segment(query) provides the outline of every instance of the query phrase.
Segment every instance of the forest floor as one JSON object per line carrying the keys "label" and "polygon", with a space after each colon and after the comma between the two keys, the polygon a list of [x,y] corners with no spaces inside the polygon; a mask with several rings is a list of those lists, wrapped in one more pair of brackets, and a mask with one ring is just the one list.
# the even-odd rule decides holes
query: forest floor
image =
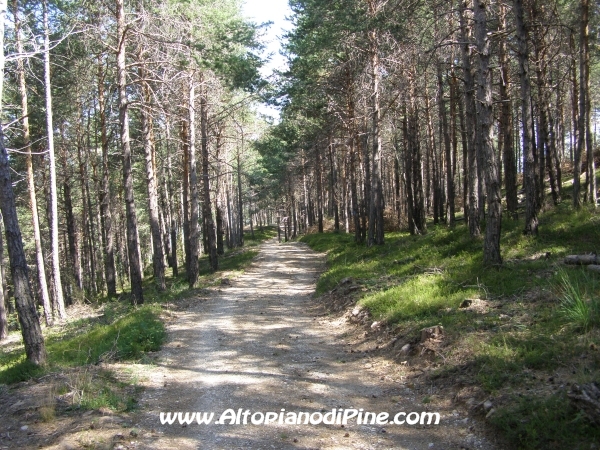
{"label": "forest floor", "polygon": [[[168,335],[164,349],[148,355],[144,364],[104,363],[80,369],[71,374],[57,374],[22,383],[0,393],[0,448],[41,448],[64,449],[86,448],[143,449],[194,448],[219,449],[239,448],[366,449],[492,449],[501,447],[485,437],[483,425],[469,415],[467,403],[455,401],[456,392],[451,389],[440,391],[425,382],[425,374],[417,365],[398,364],[381,346],[385,336],[378,330],[347,320],[354,315],[348,310],[335,314],[313,296],[318,275],[325,269],[325,256],[300,243],[279,244],[272,239],[261,246],[259,254],[246,272],[235,279],[223,278],[220,286],[202,290],[200,294],[162,306]],[[439,425],[359,425],[351,418],[347,425],[215,424],[220,415],[228,409],[256,412],[320,412],[325,415],[335,409],[360,409],[367,413],[438,412],[441,419]],[[44,404],[55,400],[58,382],[82,385],[79,379],[115,376],[121,381],[122,398],[131,398],[137,407],[119,413],[103,408],[54,415],[55,408],[44,417]],[[159,412],[197,412],[215,413],[212,424],[161,425]],[[474,391],[472,401],[482,401]]]}

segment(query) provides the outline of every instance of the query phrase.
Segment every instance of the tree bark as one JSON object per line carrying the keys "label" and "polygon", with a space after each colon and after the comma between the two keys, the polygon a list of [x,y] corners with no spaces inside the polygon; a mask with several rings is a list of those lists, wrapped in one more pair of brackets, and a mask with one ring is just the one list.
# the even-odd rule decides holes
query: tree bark
{"label": "tree bark", "polygon": [[[500,80],[499,88],[500,92],[501,109],[500,122],[500,131],[502,138],[502,148],[504,167],[504,181],[506,192],[507,209],[510,216],[516,221],[518,215],[517,211],[518,205],[516,171],[515,157],[513,148],[514,144],[512,112],[512,103],[510,95],[510,69],[508,59],[506,40],[502,40],[499,46]],[[502,30],[506,30],[506,5],[501,6],[500,26]]]}
{"label": "tree bark", "polygon": [[[586,197],[591,204],[595,207],[597,206],[597,194],[595,168],[594,153],[591,134],[591,106],[590,63],[589,36],[589,26],[590,0],[581,0],[580,41],[580,98],[579,137],[582,142],[585,138],[585,144],[587,160],[586,181],[587,192]],[[578,149],[581,149],[580,154],[583,154],[583,141],[582,144],[578,144]]]}
{"label": "tree bark", "polygon": [[44,75],[46,118],[48,143],[50,166],[50,191],[51,213],[51,232],[52,264],[54,281],[55,301],[58,311],[58,315],[60,319],[66,318],[61,278],[58,233],[58,204],[57,193],[56,166],[54,144],[51,89],[50,72],[50,49],[48,15],[48,2],[45,0],[43,2],[44,28]]}
{"label": "tree bark", "polygon": [[516,23],[518,46],[518,52],[519,72],[521,87],[521,104],[523,127],[522,126],[523,142],[523,163],[525,198],[526,207],[525,216],[525,228],[524,233],[528,235],[536,235],[538,231],[538,223],[536,203],[537,194],[536,191],[535,162],[532,138],[533,120],[532,116],[531,93],[529,66],[529,53],[527,41],[528,37],[528,29],[524,19],[523,0],[514,0],[514,8]]}
{"label": "tree bark", "polygon": [[478,100],[479,106],[478,123],[481,139],[481,149],[486,185],[488,208],[488,215],[486,221],[483,262],[487,266],[501,265],[502,261],[500,250],[500,240],[502,211],[500,187],[497,162],[492,146],[493,134],[492,122],[493,116],[492,81],[491,70],[489,66],[490,58],[490,44],[487,31],[488,0],[476,0],[474,12],[475,26],[475,33],[479,56],[478,87]]}
{"label": "tree bark", "polygon": [[[188,280],[190,287],[193,287],[197,281],[199,274],[198,257],[199,259],[199,214],[198,191],[197,169],[196,162],[196,138],[195,115],[195,87],[194,72],[189,74],[188,96],[189,118],[189,170],[190,204],[189,238],[190,252],[190,261],[188,275]],[[202,151],[204,154],[205,136],[204,125],[201,125],[202,131]],[[205,106],[201,106],[201,117],[204,113]],[[204,96],[202,96],[201,103],[204,101]],[[204,123],[203,117],[200,119]]]}
{"label": "tree bark", "polygon": [[438,101],[439,113],[441,120],[442,132],[444,139],[444,144],[446,168],[446,188],[447,192],[446,207],[446,223],[450,226],[454,226],[455,220],[455,191],[453,165],[453,156],[450,135],[447,118],[446,103],[444,96],[441,63],[438,61],[437,68],[438,94]]}
{"label": "tree bark", "polygon": [[[475,131],[472,127],[468,127],[468,201],[469,205],[468,212],[468,219],[470,235],[475,237],[480,235],[480,220],[478,186],[479,182],[478,173],[476,135]],[[460,2],[460,22],[462,46],[462,56],[463,72],[465,87],[465,106],[466,120],[467,124],[476,124],[475,85],[471,69],[470,50],[470,37],[467,29],[466,6],[466,0]]]}
{"label": "tree bark", "polygon": [[133,182],[128,110],[126,63],[125,53],[126,49],[126,28],[124,6],[124,0],[116,0],[117,38],[117,81],[119,93],[119,111],[120,129],[123,163],[123,180],[126,209],[127,251],[129,262],[129,270],[131,289],[131,304],[140,304],[144,303],[142,281],[142,265],[140,260],[136,209],[135,208]]}
{"label": "tree bark", "polygon": [[149,111],[151,103],[151,92],[147,82],[143,81],[146,77],[145,69],[140,67],[139,72],[142,83],[142,105],[140,110],[143,141],[145,155],[148,201],[148,213],[152,238],[153,256],[153,268],[154,282],[159,292],[166,290],[165,277],[165,269],[162,236],[160,226],[160,220],[158,200],[158,192],[156,170],[153,126],[152,117]]}
{"label": "tree bark", "polygon": [[[41,240],[37,202],[33,169],[33,159],[31,151],[31,145],[28,104],[28,98],[23,59],[18,57],[17,66],[19,91],[21,99],[23,139],[26,155],[27,177],[27,181],[29,193],[30,207],[32,215],[32,223],[35,247],[37,271],[45,317],[46,325],[51,326],[53,323],[52,309],[48,289],[48,283],[46,278],[44,258]],[[15,32],[16,47],[19,54],[24,54],[21,31],[20,15],[18,9],[18,0],[13,0],[13,12]],[[3,294],[2,296],[2,302],[4,301]]]}
{"label": "tree bark", "polygon": [[106,107],[104,81],[105,77],[99,57],[98,64],[98,103],[100,123],[102,154],[102,187],[99,194],[99,198],[101,214],[101,223],[104,246],[104,269],[108,298],[116,297],[116,273],[114,251],[114,238],[112,228],[112,222],[109,167],[108,158],[109,148],[106,115]]}
{"label": "tree bark", "polygon": [[200,98],[201,130],[202,173],[203,183],[203,216],[206,226],[207,252],[209,257],[209,266],[212,271],[218,270],[218,258],[216,244],[216,229],[213,217],[210,196],[209,160],[208,139],[208,121],[207,100],[206,87],[202,86],[202,90]]}
{"label": "tree bark", "polygon": [[[4,130],[0,124],[0,208],[2,213],[14,287],[14,294],[27,360],[36,365],[45,365],[47,356],[42,333],[29,281],[27,264],[23,247],[22,238],[17,218],[17,213],[7,150],[4,145]],[[6,0],[0,0],[0,112],[2,108],[2,99],[5,61],[4,50],[4,30],[7,6]]]}

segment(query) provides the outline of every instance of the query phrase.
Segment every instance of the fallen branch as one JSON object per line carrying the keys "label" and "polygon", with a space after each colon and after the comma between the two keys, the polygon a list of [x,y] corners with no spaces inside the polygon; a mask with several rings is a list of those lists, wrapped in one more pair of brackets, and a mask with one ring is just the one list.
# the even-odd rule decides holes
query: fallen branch
{"label": "fallen branch", "polygon": [[570,255],[566,256],[564,260],[565,264],[576,265],[596,265],[600,264],[600,259],[597,255],[593,254],[588,254],[586,255]]}

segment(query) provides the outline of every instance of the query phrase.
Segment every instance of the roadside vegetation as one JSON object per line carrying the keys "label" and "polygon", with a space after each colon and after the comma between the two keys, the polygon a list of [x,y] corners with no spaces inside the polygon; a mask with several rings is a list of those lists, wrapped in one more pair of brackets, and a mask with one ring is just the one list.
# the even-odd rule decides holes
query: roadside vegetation
{"label": "roadside vegetation", "polygon": [[563,262],[565,255],[597,252],[600,241],[600,212],[586,207],[575,212],[566,202],[540,216],[540,233],[538,237],[523,236],[523,222],[504,219],[501,245],[504,263],[500,269],[485,269],[482,263],[482,239],[472,239],[466,226],[429,226],[427,234],[416,236],[401,232],[386,233],[385,245],[369,247],[354,243],[352,234],[311,234],[301,238],[314,249],[328,254],[328,268],[318,282],[318,293],[335,293],[343,283],[355,285],[353,301],[370,312],[371,320],[386,323],[400,343],[419,343],[420,329],[437,325],[444,326],[444,339],[432,356],[393,354],[415,366],[426,360],[432,370],[426,373],[431,383],[449,386],[478,386],[485,398],[493,399],[495,411],[486,419],[516,448],[587,448],[600,438],[600,430],[592,425],[584,415],[572,406],[567,396],[571,385],[597,381],[600,368],[600,276],[580,266],[566,266]]}
{"label": "roadside vegetation", "polygon": [[[162,316],[164,311],[172,307],[179,301],[202,293],[204,289],[219,284],[224,277],[232,277],[242,272],[252,261],[258,252],[257,248],[260,243],[277,235],[273,227],[254,231],[254,237],[248,232],[245,238],[245,246],[227,251],[220,258],[220,270],[216,272],[211,271],[205,254],[200,259],[200,276],[194,288],[190,289],[184,274],[180,273],[177,278],[173,278],[170,269],[167,278],[167,291],[158,292],[151,276],[147,276],[144,282],[145,305],[133,307],[124,293],[113,299],[102,297],[72,306],[69,310],[71,319],[60,326],[44,329],[49,361],[46,366],[36,366],[26,360],[21,341],[12,340],[0,347],[0,385],[9,385],[34,378],[54,377],[58,379],[52,396],[59,398],[68,398],[68,409],[94,409],[107,408],[116,412],[129,411],[135,407],[139,386],[136,377],[123,377],[104,367],[101,363],[126,362],[152,364],[154,360],[150,354],[160,349],[166,337]],[[40,410],[41,420],[51,420],[56,413],[54,408],[45,407]],[[16,315],[9,317],[12,334],[19,334]]]}

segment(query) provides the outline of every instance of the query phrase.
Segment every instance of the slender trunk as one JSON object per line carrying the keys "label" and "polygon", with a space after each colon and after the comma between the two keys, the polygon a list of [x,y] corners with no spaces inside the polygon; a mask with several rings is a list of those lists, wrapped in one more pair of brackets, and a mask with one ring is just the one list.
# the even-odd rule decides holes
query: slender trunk
{"label": "slender trunk", "polygon": [[523,162],[525,197],[526,206],[525,217],[525,234],[532,235],[536,235],[538,230],[538,223],[536,203],[536,185],[534,152],[532,138],[533,121],[532,116],[531,93],[529,66],[529,53],[527,41],[528,29],[524,19],[523,0],[514,0],[514,6],[516,22],[518,45],[518,51],[519,73],[521,85],[521,104],[523,128],[522,132],[523,136]]}
{"label": "slender trunk", "polygon": [[142,265],[140,260],[136,210],[135,209],[132,168],[132,159],[130,141],[128,109],[126,65],[125,55],[126,45],[126,26],[123,0],[116,0],[117,38],[117,81],[119,93],[119,110],[120,130],[123,161],[123,183],[126,208],[127,250],[129,262],[129,270],[131,289],[131,301],[134,305],[143,303],[142,272]]}
{"label": "slender trunk", "polygon": [[216,244],[216,231],[212,211],[210,197],[209,161],[208,140],[208,121],[207,100],[206,87],[202,85],[202,91],[200,99],[201,127],[201,141],[202,163],[203,193],[203,216],[206,226],[207,251],[209,258],[209,264],[212,271],[218,270],[218,258]]}
{"label": "slender trunk", "polygon": [[[477,134],[475,128],[471,126],[468,129],[468,195],[469,210],[468,219],[470,234],[473,238],[480,235],[480,217],[479,192],[478,188],[479,184],[477,157]],[[467,29],[466,6],[461,0],[460,5],[460,22],[462,46],[462,54],[463,74],[465,82],[465,100],[466,124],[472,124],[476,123],[475,85],[471,68],[470,43],[470,37]]]}
{"label": "slender trunk", "polygon": [[[190,232],[189,236],[190,246],[190,263],[188,275],[188,280],[190,287],[193,287],[198,278],[199,272],[198,260],[199,256],[199,211],[197,170],[196,161],[196,143],[195,110],[195,96],[194,73],[189,74],[189,97],[188,101],[189,111],[189,170],[190,204]],[[202,146],[204,146],[204,136],[205,132],[202,128]]]}
{"label": "slender trunk", "polygon": [[[27,179],[29,193],[30,205],[35,246],[37,271],[46,323],[50,327],[53,323],[52,311],[48,289],[48,284],[46,278],[44,259],[40,231],[33,168],[33,160],[31,150],[31,143],[29,122],[28,99],[23,58],[17,58],[17,65],[19,92],[21,99],[23,136],[26,155]],[[21,36],[21,32],[20,19],[18,9],[18,1],[13,0],[13,12],[17,53],[23,54],[24,52]],[[0,302],[4,302],[3,294]]]}
{"label": "slender trunk", "polygon": [[315,147],[315,172],[317,188],[317,209],[318,231],[319,233],[323,233],[323,196],[322,177],[321,156],[321,152],[317,144]]}
{"label": "slender trunk", "polygon": [[[166,290],[165,277],[165,269],[162,236],[160,226],[157,180],[154,153],[155,151],[152,118],[148,109],[151,104],[151,96],[150,89],[147,82],[142,81],[142,99],[143,103],[140,111],[146,171],[148,200],[148,213],[152,238],[153,256],[153,268],[154,282],[159,292]],[[139,71],[140,77],[143,81],[146,76],[144,68],[140,66]]]}
{"label": "slender trunk", "polygon": [[371,68],[372,112],[372,133],[373,137],[372,148],[372,156],[371,191],[370,190],[371,197],[369,209],[369,225],[367,246],[384,244],[383,200],[382,183],[382,151],[380,117],[380,103],[379,72],[380,68],[379,59],[379,52],[377,40],[377,32],[371,31],[369,35],[371,50]]}
{"label": "slender trunk", "polygon": [[502,211],[500,186],[497,163],[492,144],[493,136],[492,122],[493,118],[492,79],[490,65],[490,43],[488,37],[486,21],[488,14],[486,0],[476,0],[474,13],[475,25],[475,32],[480,64],[478,75],[478,102],[480,106],[478,117],[478,125],[481,134],[481,150],[485,176],[488,208],[488,216],[486,222],[484,245],[484,254],[483,261],[485,266],[500,265],[502,261],[500,250],[500,240]]}
{"label": "slender trunk", "polygon": [[104,267],[107,290],[107,294],[109,298],[116,296],[116,274],[114,254],[114,238],[112,228],[112,223],[110,187],[108,156],[109,148],[106,115],[106,109],[104,84],[105,72],[104,74],[99,58],[98,65],[98,100],[100,123],[103,173],[102,174],[102,187],[100,191],[99,196],[101,215],[101,223],[104,246]]}
{"label": "slender trunk", "polygon": [[[587,190],[586,196],[591,204],[595,207],[597,206],[597,196],[594,153],[591,134],[591,100],[590,67],[589,32],[589,22],[590,0],[581,0],[580,43],[580,111],[580,132],[579,136],[581,140],[585,139],[585,143],[587,160],[586,183]],[[583,143],[577,147],[581,148],[580,155],[583,153]]]}
{"label": "slender trunk", "polygon": [[447,193],[446,216],[446,221],[449,226],[453,226],[455,222],[455,192],[453,166],[453,156],[449,129],[448,124],[446,108],[446,102],[444,96],[441,63],[438,63],[437,67],[438,89],[438,100],[439,114],[441,119],[442,131],[444,139],[444,144],[446,168],[446,187]]}
{"label": "slender trunk", "polygon": [[[237,186],[238,206],[239,234],[238,243],[240,247],[244,245],[244,223],[243,208],[242,185],[242,170],[241,153],[238,148],[237,157]],[[242,129],[242,147],[241,151],[243,152],[244,146],[244,135]]]}
{"label": "slender trunk", "polygon": [[52,223],[51,230],[52,263],[54,282],[55,300],[58,310],[58,317],[63,320],[66,316],[62,287],[60,268],[60,262],[58,232],[58,204],[57,193],[56,166],[54,146],[51,88],[50,73],[50,49],[48,15],[48,5],[47,0],[43,0],[44,30],[44,74],[46,119],[49,157],[50,163],[50,187],[51,219]]}
{"label": "slender trunk", "polygon": [[183,169],[182,174],[182,200],[183,232],[183,238],[186,276],[189,280],[190,260],[190,243],[189,239],[190,231],[189,202],[189,169],[190,165],[189,160],[189,138],[188,121],[184,120],[181,123],[180,137],[182,144],[182,165]]}
{"label": "slender trunk", "polygon": [[79,255],[79,243],[77,237],[77,233],[75,225],[75,217],[73,211],[73,207],[71,191],[71,181],[65,173],[65,180],[63,186],[63,190],[65,211],[67,230],[69,257],[69,264],[72,268],[74,280],[79,290],[83,290],[82,279],[82,272],[81,261]]}
{"label": "slender trunk", "polygon": [[[499,127],[502,139],[502,150],[504,165],[504,181],[506,192],[507,209],[510,216],[516,221],[518,214],[517,212],[518,204],[515,157],[513,148],[514,144],[512,114],[512,104],[510,96],[510,74],[506,39],[502,40],[499,47],[500,81],[499,85],[501,106],[500,125]],[[506,30],[506,6],[502,6],[500,20],[502,30]]]}

